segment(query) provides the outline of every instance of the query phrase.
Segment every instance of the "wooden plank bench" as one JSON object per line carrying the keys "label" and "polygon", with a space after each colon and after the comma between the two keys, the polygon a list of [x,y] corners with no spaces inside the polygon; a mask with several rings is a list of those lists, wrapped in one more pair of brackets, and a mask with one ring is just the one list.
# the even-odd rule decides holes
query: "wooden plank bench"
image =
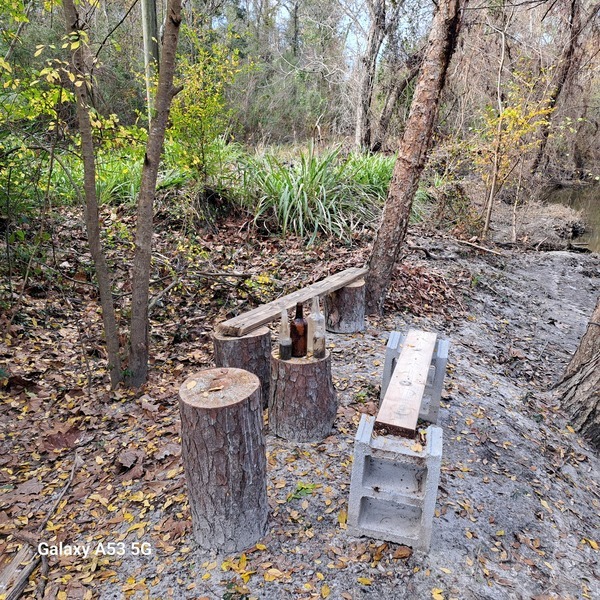
{"label": "wooden plank bench", "polygon": [[258,328],[273,321],[280,316],[282,306],[288,310],[294,308],[298,302],[305,302],[316,296],[324,296],[345,287],[363,278],[368,273],[368,268],[349,268],[315,283],[242,314],[225,321],[217,325],[218,333],[225,336],[241,337]]}
{"label": "wooden plank bench", "polygon": [[[401,347],[395,361],[395,368],[385,364],[388,369],[393,369],[388,383],[384,378],[383,387],[385,391],[374,426],[375,431],[399,435],[405,437],[412,437],[416,435],[417,424],[421,411],[421,407],[427,386],[431,388],[434,381],[432,396],[441,392],[447,357],[448,342],[444,340],[437,340],[437,334],[410,329],[404,339],[395,332],[389,338],[394,340],[395,348]],[[429,399],[430,404],[436,404],[439,409],[439,398]],[[430,374],[433,365],[434,369],[433,379]],[[437,422],[437,409],[435,415],[433,420]]]}
{"label": "wooden plank bench", "polygon": [[[340,323],[340,314],[351,311],[350,325],[356,324],[357,328],[351,331],[360,331],[364,326],[364,277],[369,270],[366,268],[349,268],[280,298],[218,324],[213,335],[215,362],[217,367],[231,367],[244,369],[258,375],[260,382],[264,407],[271,397],[271,331],[266,325],[280,317],[282,308],[288,310],[295,307],[297,303],[308,301],[316,296],[325,297],[326,326],[329,331],[342,332],[349,332],[348,321]],[[358,304],[361,310],[354,310]],[[330,318],[326,315],[329,308]]]}

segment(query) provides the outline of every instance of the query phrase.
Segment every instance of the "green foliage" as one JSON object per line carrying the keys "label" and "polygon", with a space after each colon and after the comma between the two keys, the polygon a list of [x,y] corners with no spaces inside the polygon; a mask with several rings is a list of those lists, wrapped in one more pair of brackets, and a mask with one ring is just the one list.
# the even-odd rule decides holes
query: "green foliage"
{"label": "green foliage", "polygon": [[345,239],[349,238],[354,231],[374,224],[379,214],[383,198],[373,184],[365,183],[365,176],[358,167],[365,164],[355,159],[342,159],[339,149],[328,150],[319,155],[311,145],[307,151],[301,153],[297,163],[287,164],[269,155],[248,160],[246,164],[244,185],[247,193],[247,205],[255,216],[255,223],[259,223],[268,230],[277,230],[284,234],[291,232],[304,237],[310,237],[311,243],[319,232]]}
{"label": "green foliage", "polygon": [[228,113],[225,109],[225,87],[232,82],[236,75],[240,71],[237,51],[230,51],[228,43],[214,40],[214,32],[198,32],[184,26],[182,33],[185,42],[191,46],[192,55],[179,57],[180,77],[184,89],[174,99],[170,114],[171,124],[169,136],[171,143],[176,143],[178,147],[178,159],[180,166],[188,170],[197,178],[203,182],[208,182],[215,174],[213,159],[227,127]]}

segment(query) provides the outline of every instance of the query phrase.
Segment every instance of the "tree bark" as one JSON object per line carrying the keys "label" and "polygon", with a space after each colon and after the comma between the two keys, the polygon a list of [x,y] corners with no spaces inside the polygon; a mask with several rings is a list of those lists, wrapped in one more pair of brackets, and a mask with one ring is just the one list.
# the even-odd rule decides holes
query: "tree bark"
{"label": "tree bark", "polygon": [[76,79],[74,89],[77,101],[76,109],[81,140],[81,149],[84,167],[85,222],[90,249],[97,277],[108,358],[108,367],[112,388],[116,387],[121,380],[122,376],[118,329],[112,293],[112,282],[101,241],[98,202],[96,191],[95,151],[89,112],[90,106],[89,91],[91,84],[90,71],[86,63],[84,54],[86,46],[81,34],[84,26],[79,20],[79,16],[73,0],[64,0],[63,7],[70,44],[79,42],[78,46],[72,51],[71,66]]}
{"label": "tree bark", "polygon": [[269,427],[274,434],[287,440],[301,442],[320,441],[330,434],[337,411],[337,402],[331,375],[331,358],[329,353],[322,359],[294,358],[286,361],[280,360],[272,353],[272,372],[271,395],[269,403]]}
{"label": "tree bark", "polygon": [[363,331],[365,324],[365,281],[361,280],[350,285],[333,292],[325,297],[325,304],[326,326],[327,331],[338,333],[354,333]]}
{"label": "tree bark", "polygon": [[256,375],[261,383],[261,392],[263,408],[267,407],[270,394],[271,364],[271,331],[266,327],[261,327],[241,337],[233,337],[222,335],[216,331],[213,335],[215,365],[219,367],[231,367],[244,369]]}
{"label": "tree bark", "polygon": [[385,38],[398,23],[402,1],[387,6],[387,0],[367,0],[371,20],[367,36],[366,50],[360,60],[363,70],[361,74],[359,85],[356,120],[355,143],[358,149],[368,149],[371,145],[372,130],[371,107],[375,82],[377,59],[382,45]]}
{"label": "tree bark", "polygon": [[173,87],[179,29],[181,21],[181,0],[169,0],[164,34],[156,100],[155,105],[156,115],[152,121],[145,155],[137,208],[137,220],[132,282],[132,310],[130,334],[129,372],[128,384],[137,387],[143,384],[147,378],[149,346],[148,333],[148,306],[153,228],[153,208],[158,171],[172,98],[180,91]]}
{"label": "tree bark", "polygon": [[[579,43],[579,39],[581,34],[587,25],[594,19],[596,14],[600,11],[600,2],[593,5],[587,18],[583,22],[581,18],[581,5],[580,0],[571,0],[569,16],[568,42],[560,59],[559,59],[555,85],[549,97],[548,106],[551,110],[555,108],[565,85],[574,69],[576,50]],[[538,171],[544,158],[550,133],[551,115],[546,122],[541,128],[540,142],[534,159],[531,168],[531,173],[535,175]]]}
{"label": "tree bark", "polygon": [[574,429],[590,440],[596,449],[600,449],[600,298],[599,298],[585,333],[565,372],[562,380],[557,389],[562,408],[569,417]]}
{"label": "tree bark", "polygon": [[402,94],[411,82],[417,75],[421,66],[422,52],[420,51],[408,57],[405,66],[404,76],[395,78],[387,96],[380,116],[376,130],[376,136],[371,147],[371,152],[378,152],[382,149],[386,139],[393,114],[395,109]]}
{"label": "tree bark", "polygon": [[147,99],[148,121],[149,125],[151,124],[153,111],[152,92],[152,88],[154,76],[159,64],[159,51],[156,0],[142,0],[141,5],[145,74],[145,80]]}
{"label": "tree bark", "polygon": [[259,379],[245,370],[228,368],[206,370],[191,376],[182,385],[179,392],[182,436],[182,453],[195,538],[201,548],[229,553],[241,551],[255,544],[265,534],[268,517],[266,455]]}
{"label": "tree bark", "polygon": [[412,203],[425,162],[448,66],[456,45],[461,19],[461,10],[468,0],[440,0],[433,21],[405,132],[401,142],[383,214],[382,222],[374,245],[370,261],[366,295],[366,308],[369,313],[381,313],[395,262],[406,235]]}

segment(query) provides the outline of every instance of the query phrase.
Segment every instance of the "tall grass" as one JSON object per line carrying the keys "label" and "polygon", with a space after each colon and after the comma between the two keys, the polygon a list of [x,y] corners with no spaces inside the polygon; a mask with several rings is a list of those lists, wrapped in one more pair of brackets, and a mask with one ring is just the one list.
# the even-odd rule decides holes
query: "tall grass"
{"label": "tall grass", "polygon": [[244,185],[247,205],[255,216],[255,222],[272,231],[279,231],[284,234],[291,232],[314,241],[319,232],[345,239],[357,230],[374,225],[380,213],[383,198],[382,187],[378,188],[373,182],[367,181],[364,174],[358,175],[361,170],[356,160],[342,158],[339,149],[326,150],[319,154],[311,145],[307,151],[301,152],[298,161],[290,163],[281,161],[272,155],[248,159],[244,167]]}

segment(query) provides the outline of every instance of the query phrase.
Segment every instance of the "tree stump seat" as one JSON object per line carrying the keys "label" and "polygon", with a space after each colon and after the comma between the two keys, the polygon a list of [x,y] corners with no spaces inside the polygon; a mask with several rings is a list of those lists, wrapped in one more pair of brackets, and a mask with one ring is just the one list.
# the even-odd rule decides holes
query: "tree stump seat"
{"label": "tree stump seat", "polygon": [[366,267],[353,267],[327,277],[317,282],[218,324],[213,335],[216,366],[241,368],[257,375],[261,383],[263,402],[264,407],[272,394],[269,390],[272,383],[271,376],[271,331],[265,326],[280,317],[282,306],[288,310],[296,306],[297,302],[305,302],[317,296],[325,298],[324,306],[327,330],[338,333],[352,333],[364,330],[365,275],[369,272]]}

